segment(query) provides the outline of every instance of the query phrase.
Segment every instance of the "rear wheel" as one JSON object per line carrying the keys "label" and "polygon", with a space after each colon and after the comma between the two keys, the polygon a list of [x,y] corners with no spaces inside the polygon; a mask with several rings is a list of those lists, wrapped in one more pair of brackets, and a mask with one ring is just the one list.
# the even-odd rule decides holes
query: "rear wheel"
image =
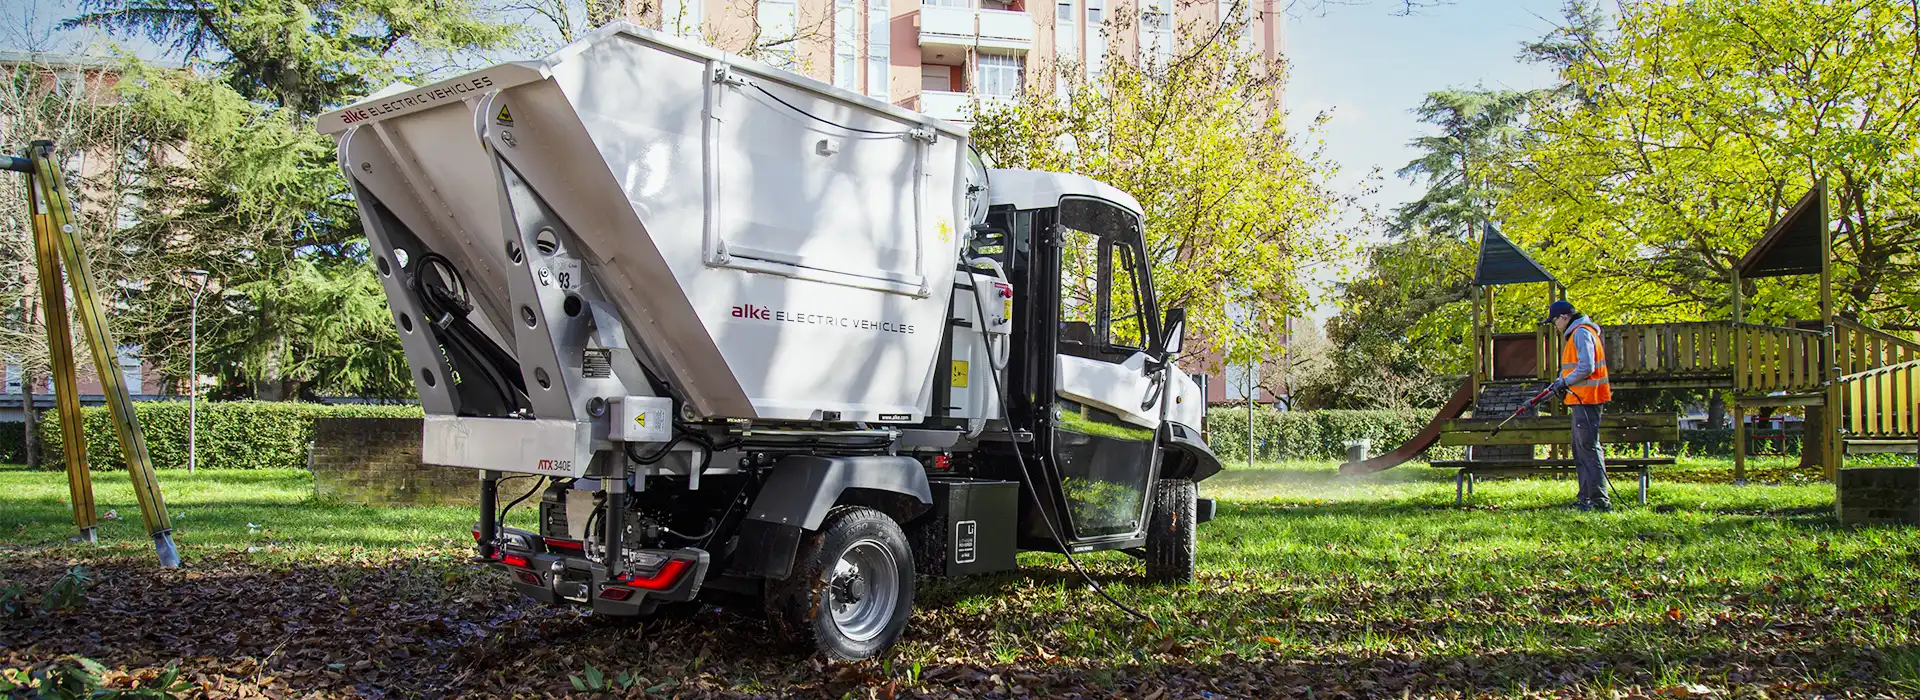
{"label": "rear wheel", "polygon": [[1167,583],[1189,583],[1195,578],[1197,488],[1193,481],[1182,479],[1161,479],[1156,483],[1152,511],[1146,538],[1144,559],[1147,578],[1152,581]]}
{"label": "rear wheel", "polygon": [[889,516],[867,507],[841,506],[830,512],[819,530],[808,534],[801,544],[792,575],[785,580],[769,582],[768,607],[775,623],[791,636],[810,643],[825,656],[848,662],[872,657],[894,644],[903,632],[912,609],[915,586],[912,551],[901,528]]}

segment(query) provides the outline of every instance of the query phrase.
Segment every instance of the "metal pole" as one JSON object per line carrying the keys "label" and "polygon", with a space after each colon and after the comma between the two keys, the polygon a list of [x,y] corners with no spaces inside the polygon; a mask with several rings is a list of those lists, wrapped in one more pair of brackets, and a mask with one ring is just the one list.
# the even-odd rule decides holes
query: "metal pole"
{"label": "metal pole", "polygon": [[190,415],[189,420],[189,473],[195,473],[197,466],[197,405],[198,385],[197,362],[197,309],[201,294],[204,290],[204,281],[196,289],[192,297],[190,315],[190,357],[189,386]]}

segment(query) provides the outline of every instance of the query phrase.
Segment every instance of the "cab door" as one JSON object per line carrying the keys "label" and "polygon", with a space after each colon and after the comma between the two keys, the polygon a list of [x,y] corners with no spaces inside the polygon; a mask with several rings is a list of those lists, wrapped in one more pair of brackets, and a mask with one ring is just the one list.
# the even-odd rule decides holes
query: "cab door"
{"label": "cab door", "polygon": [[1156,438],[1167,376],[1164,360],[1152,354],[1159,332],[1138,216],[1123,207],[1093,198],[1063,197],[1046,246],[1042,247],[1042,268],[1051,271],[1053,299],[1047,314],[1057,333],[1051,379],[1051,406],[1044,410],[1045,429],[1036,431],[1053,478],[1054,499],[1065,516],[1075,550],[1130,546],[1141,537],[1159,460]]}

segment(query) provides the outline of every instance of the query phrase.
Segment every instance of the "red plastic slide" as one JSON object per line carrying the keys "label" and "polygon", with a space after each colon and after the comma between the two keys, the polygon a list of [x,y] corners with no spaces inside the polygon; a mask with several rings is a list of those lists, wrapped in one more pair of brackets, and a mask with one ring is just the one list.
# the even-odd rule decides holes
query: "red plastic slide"
{"label": "red plastic slide", "polygon": [[1391,452],[1358,462],[1345,463],[1340,466],[1341,473],[1351,475],[1372,473],[1385,470],[1399,465],[1418,456],[1436,441],[1444,425],[1449,421],[1461,416],[1471,404],[1474,398],[1471,379],[1465,381],[1429,423],[1412,438]]}

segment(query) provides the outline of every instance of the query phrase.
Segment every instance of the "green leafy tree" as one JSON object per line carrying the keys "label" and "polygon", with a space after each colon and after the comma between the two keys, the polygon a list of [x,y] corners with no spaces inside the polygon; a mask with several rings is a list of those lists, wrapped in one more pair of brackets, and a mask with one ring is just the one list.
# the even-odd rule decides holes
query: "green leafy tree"
{"label": "green leafy tree", "polygon": [[[1505,184],[1488,176],[1514,151],[1533,93],[1499,90],[1449,90],[1431,92],[1414,112],[1435,131],[1411,140],[1421,154],[1398,171],[1399,176],[1424,182],[1425,190],[1418,199],[1397,208],[1385,227],[1385,239],[1366,248],[1358,273],[1338,287],[1339,314],[1328,322],[1328,335],[1337,347],[1335,365],[1343,390],[1333,393],[1336,408],[1401,408],[1436,405],[1452,390],[1453,379],[1465,374],[1471,362],[1471,286],[1481,225],[1491,219],[1495,204],[1504,196]],[[1533,317],[1518,308],[1507,308],[1501,316],[1511,318]],[[1509,306],[1522,303],[1518,295],[1504,298]]]}
{"label": "green leafy tree", "polygon": [[64,21],[64,27],[102,29],[119,36],[138,36],[168,49],[169,55],[191,62],[204,62],[243,98],[308,117],[420,72],[418,59],[447,52],[502,47],[516,36],[517,27],[488,20],[479,5],[461,0],[326,0],[315,3],[280,0],[81,0],[82,14]]}
{"label": "green leafy tree", "polygon": [[116,226],[117,254],[143,261],[146,274],[122,276],[124,335],[171,376],[186,376],[192,296],[202,283],[180,272],[197,268],[209,272],[200,309],[203,371],[219,375],[223,394],[287,400],[322,393],[404,397],[411,389],[381,291],[365,268],[367,248],[330,139],[313,131],[312,117],[398,79],[424,81],[441,62],[427,60],[438,51],[499,49],[516,38],[518,28],[489,21],[478,7],[464,2],[413,3],[384,1],[309,5],[258,1],[88,0],[68,27],[93,27],[152,40],[191,64],[188,70],[161,69],[130,62],[118,87],[120,100],[101,107],[134,123],[139,138],[130,150],[134,185],[118,206],[128,221]]}
{"label": "green leafy tree", "polygon": [[1439,132],[1414,138],[1410,144],[1423,153],[1396,172],[1400,177],[1426,180],[1426,191],[1419,199],[1396,208],[1391,227],[1393,233],[1400,236],[1426,232],[1469,238],[1482,222],[1489,221],[1501,193],[1487,178],[1520,134],[1520,122],[1533,93],[1509,90],[1451,89],[1429,93],[1415,112],[1421,122],[1437,126]]}
{"label": "green leafy tree", "polygon": [[[1332,258],[1342,241],[1330,220],[1339,199],[1327,184],[1335,168],[1315,154],[1304,154],[1298,139],[1284,131],[1282,114],[1269,107],[1282,73],[1224,42],[1206,42],[1164,67],[1142,68],[1124,60],[1112,60],[1097,82],[1074,83],[1065,101],[1048,94],[1027,94],[1012,105],[981,109],[973,133],[975,142],[998,166],[1084,174],[1134,195],[1145,209],[1147,253],[1161,310],[1184,306],[1188,310],[1190,338],[1212,339],[1231,360],[1268,356],[1278,349],[1280,320],[1304,311],[1309,297],[1302,268]],[[1204,343],[1188,343],[1197,352]]]}
{"label": "green leafy tree", "polygon": [[[1920,20],[1909,3],[1886,0],[1754,0],[1625,4],[1611,27],[1583,2],[1570,5],[1568,26],[1527,47],[1530,55],[1557,68],[1565,87],[1533,114],[1525,152],[1496,175],[1510,191],[1499,206],[1509,234],[1563,276],[1575,301],[1617,322],[1728,317],[1729,271],[1765,228],[1818,179],[1827,180],[1835,223],[1836,300],[1840,314],[1892,326],[1913,325],[1920,296],[1920,216],[1920,118]],[[1818,299],[1808,278],[1749,281],[1750,318],[1761,321],[1816,317]]]}

